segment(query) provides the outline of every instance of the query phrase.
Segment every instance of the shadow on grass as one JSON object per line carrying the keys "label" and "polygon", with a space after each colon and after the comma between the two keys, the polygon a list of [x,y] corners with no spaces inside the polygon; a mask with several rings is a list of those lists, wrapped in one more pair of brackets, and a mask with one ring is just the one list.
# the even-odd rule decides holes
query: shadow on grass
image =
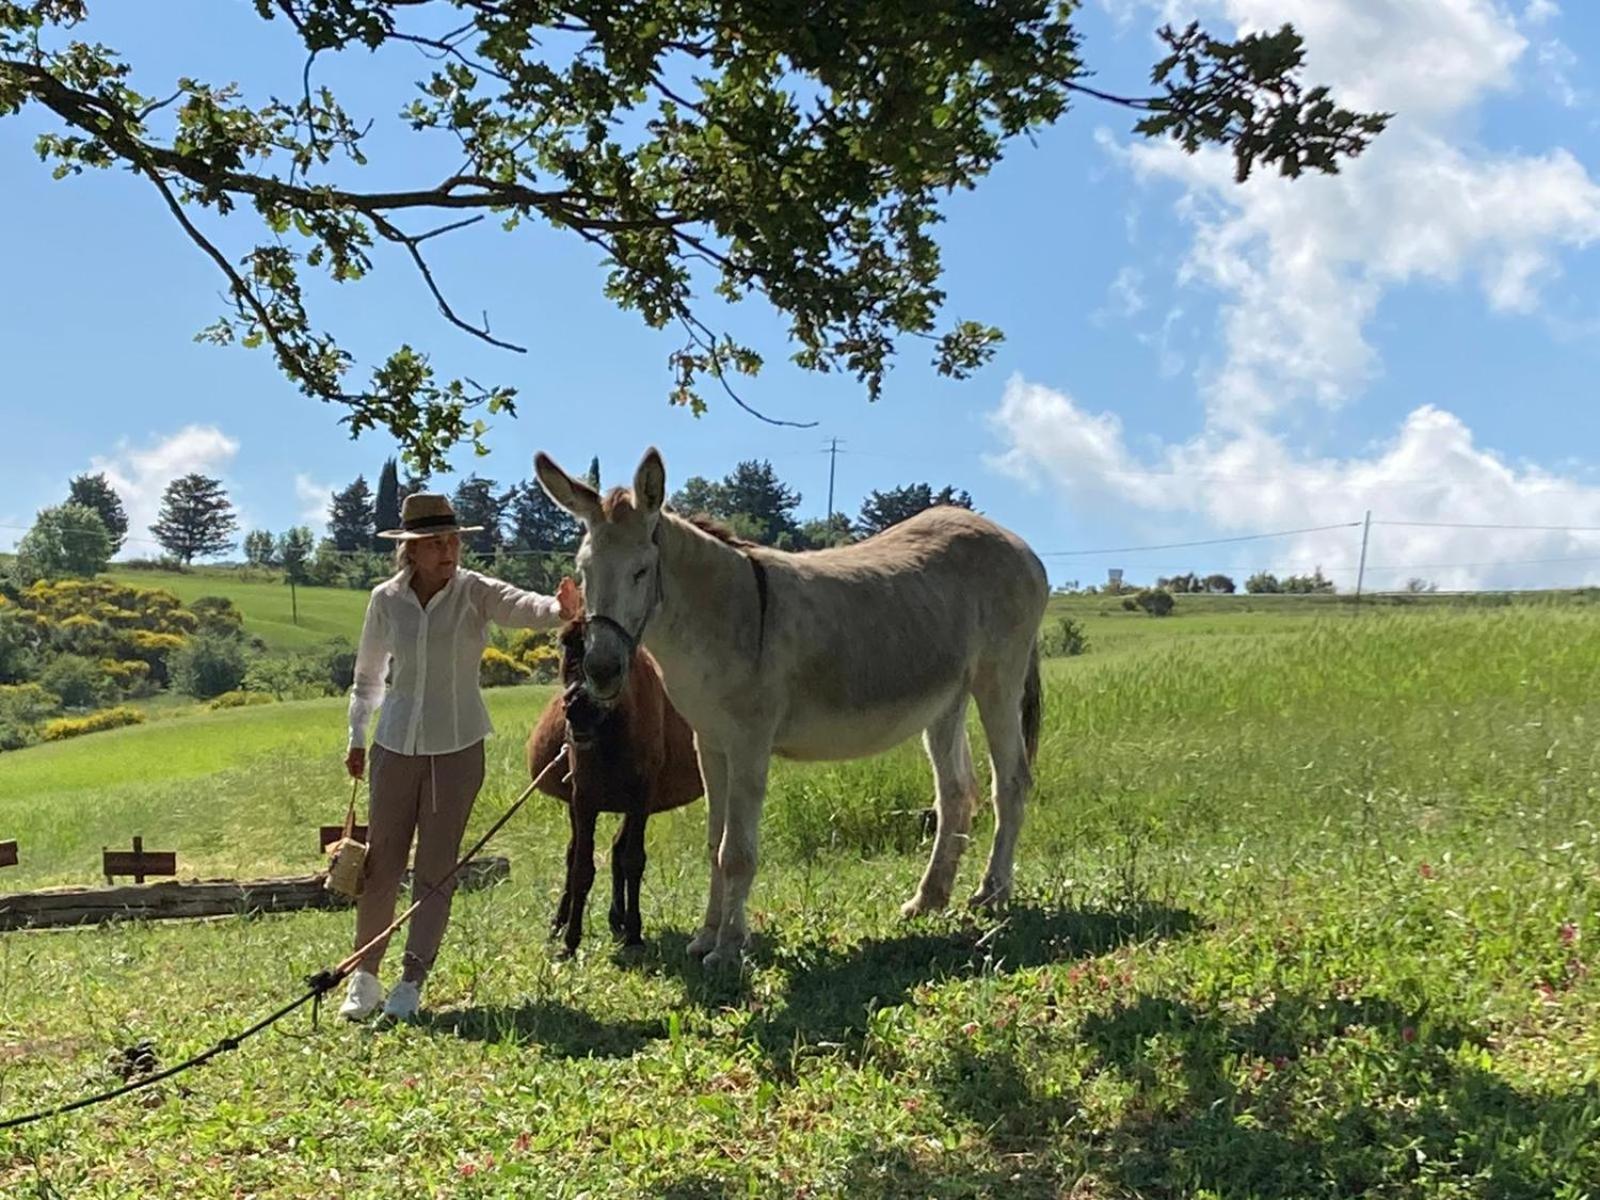
{"label": "shadow on grass", "polygon": [[[796,1048],[818,1043],[834,1047],[859,1043],[872,1010],[904,1003],[916,986],[941,980],[967,978],[1099,955],[1126,943],[1184,935],[1197,925],[1194,916],[1186,911],[1151,904],[1119,910],[1080,910],[1016,904],[997,922],[985,925],[970,923],[942,932],[912,932],[840,946],[819,939],[786,945],[756,935],[747,953],[751,963],[779,968],[788,976],[780,1003],[754,1021],[750,1029],[774,1066],[788,1067]],[[746,993],[747,981],[739,976],[708,973],[686,955],[687,937],[664,932],[633,965],[637,969],[680,977],[691,1002],[712,1009],[738,1002]]]}
{"label": "shadow on grass", "polygon": [[1181,1099],[1126,1120],[1102,1150],[1108,1176],[1137,1194],[1170,1194],[1214,1190],[1280,1200],[1292,1197],[1459,1190],[1511,1200],[1563,1194],[1560,1181],[1600,1177],[1600,1084],[1554,1093],[1520,1090],[1472,1061],[1483,1040],[1470,1029],[1405,1008],[1389,999],[1292,996],[1279,999],[1248,1020],[1232,1020],[1167,998],[1147,998],[1085,1021],[1081,1033],[1107,1067],[1150,1092],[1157,1072],[1170,1072],[1174,1055],[1182,1081]]}
{"label": "shadow on grass", "polygon": [[1146,997],[1084,1020],[1077,1034],[1097,1059],[1087,1076],[1110,1074],[1132,1090],[1124,1116],[1108,1129],[1086,1130],[1080,1098],[1044,1085],[1048,1072],[1013,1049],[954,1048],[934,1081],[944,1111],[973,1125],[982,1149],[918,1159],[899,1146],[869,1151],[849,1166],[855,1189],[878,1195],[1141,1195],[1238,1195],[1274,1200],[1361,1195],[1481,1195],[1503,1200],[1586,1195],[1582,1181],[1600,1179],[1600,1084],[1553,1092],[1518,1089],[1477,1064],[1473,1030],[1429,1018],[1383,998],[1283,997],[1247,1019],[1231,1019],[1164,997]]}
{"label": "shadow on grass", "polygon": [[733,1182],[708,1175],[693,1175],[674,1181],[649,1194],[663,1200],[722,1200],[747,1193]]}
{"label": "shadow on grass", "polygon": [[625,1058],[637,1053],[650,1042],[667,1036],[663,1020],[600,1021],[582,1010],[551,1001],[531,1001],[519,1005],[483,1006],[420,1015],[419,1022],[429,1030],[466,1040],[539,1047],[552,1056],[567,1058]]}
{"label": "shadow on grass", "polygon": [[943,1109],[976,1132],[956,1154],[918,1153],[899,1145],[866,1151],[847,1167],[851,1193],[904,1196],[1237,1195],[1269,1200],[1370,1195],[1470,1195],[1512,1200],[1587,1194],[1578,1181],[1600,1179],[1600,1084],[1552,1092],[1518,1089],[1473,1062],[1479,1037],[1457,1024],[1437,1022],[1383,998],[1343,999],[1312,996],[1283,997],[1248,1019],[1230,1019],[1166,997],[1147,997],[1085,1020],[1076,1034],[1097,1060],[1085,1078],[1109,1074],[1133,1089],[1124,1117],[1106,1129],[1088,1130],[1078,1096],[1046,1084],[1039,1064],[1017,1048],[954,1047],[932,1081]]}

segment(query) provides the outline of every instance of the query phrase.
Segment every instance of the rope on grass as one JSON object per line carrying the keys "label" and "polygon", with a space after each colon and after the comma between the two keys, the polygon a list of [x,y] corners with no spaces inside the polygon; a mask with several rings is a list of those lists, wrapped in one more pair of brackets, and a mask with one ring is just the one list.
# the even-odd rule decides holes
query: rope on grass
{"label": "rope on grass", "polygon": [[241,1032],[223,1038],[207,1049],[176,1065],[107,1091],[83,1097],[68,1103],[0,1121],[0,1131],[17,1128],[100,1104],[148,1087],[204,1064],[220,1054],[237,1049],[245,1040],[263,1031],[309,1002],[313,1004],[314,1019],[321,998],[336,987],[355,967],[366,952],[391,935],[413,917],[421,904],[434,895],[480,853],[495,833],[499,831],[565,757],[565,745],[509,807],[437,884],[428,885],[426,895],[417,900],[375,937],[332,967],[321,970],[307,978],[304,992]]}

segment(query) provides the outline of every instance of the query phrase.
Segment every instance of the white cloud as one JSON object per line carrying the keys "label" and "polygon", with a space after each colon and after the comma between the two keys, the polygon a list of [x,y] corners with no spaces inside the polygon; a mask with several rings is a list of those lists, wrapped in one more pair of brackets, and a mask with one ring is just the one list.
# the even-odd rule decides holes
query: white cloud
{"label": "white cloud", "polygon": [[1575,108],[1584,103],[1586,97],[1573,81],[1571,73],[1578,64],[1577,56],[1560,39],[1550,39],[1540,43],[1537,53],[1537,60],[1543,72],[1545,84],[1552,98],[1566,108]]}
{"label": "white cloud", "polygon": [[1489,89],[1510,87],[1514,64],[1528,43],[1514,21],[1492,0],[1254,0],[1100,0],[1120,27],[1127,27],[1141,12],[1154,24],[1180,26],[1196,18],[1213,27],[1230,24],[1241,34],[1272,31],[1290,22],[1305,41],[1306,77],[1333,85],[1341,104],[1403,113],[1407,122],[1424,121],[1462,109]]}
{"label": "white cloud", "polygon": [[[1061,392],[1013,377],[989,421],[1008,449],[989,460],[991,466],[1076,504],[1115,499],[1152,514],[1200,517],[1222,535],[1360,521],[1369,508],[1377,521],[1600,527],[1600,486],[1513,464],[1475,443],[1471,430],[1455,415],[1430,405],[1411,411],[1392,438],[1368,456],[1317,457],[1295,453],[1280,437],[1257,430],[1223,435],[1207,433],[1141,460],[1126,445],[1121,422],[1114,414],[1089,412]],[[1374,528],[1368,568],[1369,587],[1401,587],[1410,576],[1422,576],[1448,588],[1554,585],[1600,582],[1600,534],[1531,530],[1444,528],[1382,524]],[[1319,565],[1346,589],[1353,583],[1360,549],[1356,531],[1338,530],[1274,540],[1249,546],[1107,560],[1103,565],[1124,565],[1136,579],[1144,566],[1183,570],[1186,553],[1197,568],[1224,561],[1305,572]],[[1099,577],[1102,562],[1086,560],[1082,578]]]}
{"label": "white cloud", "polygon": [[236,456],[240,443],[213,426],[189,425],[140,449],[123,441],[111,455],[92,457],[91,470],[104,473],[123,501],[129,517],[129,553],[139,554],[155,550],[147,528],[156,518],[164,490],[173,479],[191,472],[219,476]]}
{"label": "white cloud", "polygon": [[336,485],[318,482],[302,472],[296,475],[294,486],[297,501],[300,507],[298,515],[300,520],[308,525],[316,532],[322,530],[325,525],[332,494],[339,489]]}
{"label": "white cloud", "polygon": [[[1196,370],[1207,413],[1199,433],[1135,454],[1118,419],[1047,387],[1013,377],[990,420],[1004,447],[990,465],[1075,502],[1106,503],[1150,514],[1150,542],[1185,540],[1174,528],[1240,533],[1358,521],[1369,507],[1381,521],[1498,525],[1600,526],[1600,485],[1509,462],[1478,443],[1461,418],[1431,404],[1410,411],[1379,447],[1334,458],[1292,446],[1285,434],[1308,405],[1338,406],[1359,392],[1383,367],[1366,333],[1385,296],[1399,286],[1475,286],[1491,311],[1510,317],[1539,311],[1566,254],[1600,240],[1600,188],[1574,154],[1559,146],[1518,153],[1489,152],[1461,134],[1479,103],[1518,84],[1518,69],[1563,72],[1570,61],[1543,46],[1533,55],[1515,17],[1488,0],[1101,0],[1120,21],[1137,12],[1175,22],[1198,16],[1248,32],[1291,22],[1307,39],[1306,78],[1329,84],[1342,104],[1397,113],[1388,130],[1339,174],[1286,181],[1264,172],[1239,186],[1226,150],[1187,155],[1172,144],[1098,137],[1141,180],[1180,186],[1175,211],[1194,233],[1176,282],[1217,296],[1219,360]],[[1418,524],[1375,527],[1368,582],[1384,588],[1418,574],[1448,587],[1600,582],[1600,535],[1543,530],[1441,528]],[[1225,563],[1305,570],[1319,564],[1345,586],[1353,583],[1360,537],[1345,529],[1200,552],[1190,566]],[[1138,576],[1184,569],[1181,551],[1173,563],[1132,556],[1120,564]],[[1555,18],[1555,6],[1536,0],[1522,9],[1521,26],[1530,29]],[[1178,310],[1161,327],[1159,345],[1169,351]],[[1085,562],[1082,577],[1098,577],[1102,565]]]}
{"label": "white cloud", "polygon": [[1224,359],[1204,381],[1214,421],[1238,428],[1264,420],[1303,402],[1338,405],[1372,379],[1380,367],[1364,333],[1386,291],[1410,283],[1453,284],[1472,277],[1497,312],[1527,313],[1537,309],[1541,292],[1556,276],[1559,253],[1600,240],[1600,188],[1573,154],[1559,147],[1535,154],[1492,154],[1463,143],[1455,128],[1477,102],[1515,82],[1513,69],[1529,45],[1509,15],[1486,0],[1231,0],[1185,5],[1145,2],[1166,17],[1198,14],[1226,18],[1241,32],[1291,22],[1307,37],[1307,78],[1330,84],[1341,103],[1399,114],[1366,152],[1333,177],[1314,175],[1290,182],[1261,171],[1242,187],[1233,181],[1231,154],[1215,149],[1191,156],[1170,142],[1139,141],[1112,151],[1146,181],[1175,181],[1184,189],[1176,210],[1195,232],[1177,281],[1220,292]]}
{"label": "white cloud", "polygon": [[1522,18],[1522,24],[1531,27],[1537,27],[1548,23],[1560,16],[1560,9],[1555,0],[1528,0]]}
{"label": "white cloud", "polygon": [[1196,232],[1179,282],[1205,284],[1223,294],[1222,321],[1227,360],[1208,388],[1214,409],[1224,419],[1260,419],[1301,399],[1338,405],[1376,373],[1376,359],[1364,332],[1386,290],[1416,281],[1452,284],[1470,274],[1496,311],[1522,314],[1536,309],[1540,286],[1557,274],[1557,253],[1600,239],[1600,188],[1565,148],[1537,155],[1477,160],[1432,134],[1391,130],[1340,176],[1289,181],[1266,177],[1236,186],[1225,154],[1190,157],[1163,145],[1134,146],[1126,156],[1143,177],[1177,178],[1187,189],[1179,210]]}
{"label": "white cloud", "polygon": [[1105,304],[1095,314],[1094,319],[1098,324],[1110,320],[1128,320],[1146,308],[1146,301],[1142,292],[1143,274],[1137,267],[1126,266],[1121,268],[1109,287]]}

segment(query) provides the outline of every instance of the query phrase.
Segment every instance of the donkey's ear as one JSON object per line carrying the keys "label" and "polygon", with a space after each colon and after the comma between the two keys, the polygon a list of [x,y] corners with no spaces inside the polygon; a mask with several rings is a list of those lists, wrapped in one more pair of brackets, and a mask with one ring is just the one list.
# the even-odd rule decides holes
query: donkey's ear
{"label": "donkey's ear", "polygon": [[535,454],[535,474],[544,490],[554,503],[587,524],[597,523],[602,516],[600,495],[585,483],[571,477],[551,458],[542,451]]}
{"label": "donkey's ear", "polygon": [[660,510],[665,501],[666,477],[664,463],[658,450],[652,446],[645,453],[636,471],[633,488],[635,502],[639,509],[648,515],[653,515]]}
{"label": "donkey's ear", "polygon": [[585,609],[580,588],[570,576],[564,576],[558,586],[556,593],[560,615],[564,621],[572,621],[581,617]]}

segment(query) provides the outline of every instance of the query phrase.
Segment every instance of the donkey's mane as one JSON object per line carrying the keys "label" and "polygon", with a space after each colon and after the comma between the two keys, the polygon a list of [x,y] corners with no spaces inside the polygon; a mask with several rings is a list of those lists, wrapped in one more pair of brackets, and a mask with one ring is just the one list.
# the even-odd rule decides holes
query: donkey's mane
{"label": "donkey's mane", "polygon": [[[759,547],[759,543],[742,537],[727,525],[703,512],[685,513],[674,510],[670,505],[665,505],[664,510],[672,513],[722,543],[741,549]],[[609,521],[630,515],[637,510],[632,492],[628,488],[614,487],[601,500],[602,511]]]}
{"label": "donkey's mane", "polygon": [[729,546],[739,549],[757,548],[761,543],[742,537],[726,524],[703,513],[686,514],[675,513],[700,531]]}

